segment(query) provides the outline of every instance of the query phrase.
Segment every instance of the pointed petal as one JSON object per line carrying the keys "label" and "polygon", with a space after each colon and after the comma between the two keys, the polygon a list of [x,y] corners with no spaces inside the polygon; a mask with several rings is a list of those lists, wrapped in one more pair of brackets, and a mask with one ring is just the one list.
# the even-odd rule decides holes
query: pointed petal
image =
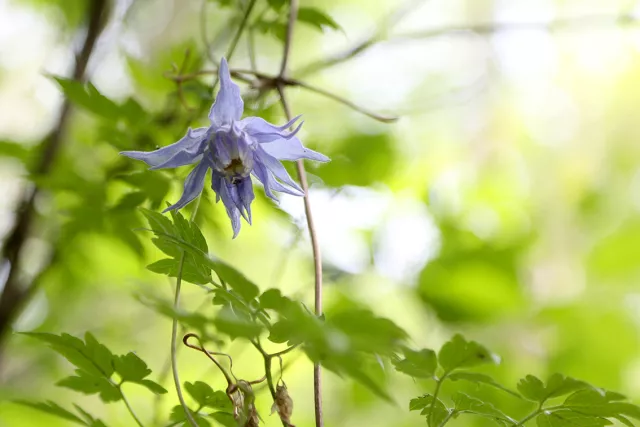
{"label": "pointed petal", "polygon": [[256,163],[253,170],[254,176],[263,184],[265,193],[267,196],[276,202],[280,200],[274,195],[272,191],[280,192],[296,196],[304,196],[304,193],[295,189],[290,188],[283,185],[275,179],[270,171],[262,163]]}
{"label": "pointed petal", "polygon": [[279,160],[298,160],[303,158],[322,162],[327,162],[330,160],[327,156],[304,147],[301,142],[296,136],[290,139],[281,139],[268,143],[259,145],[269,154]]}
{"label": "pointed petal", "polygon": [[283,126],[278,127],[270,123],[259,117],[248,117],[242,120],[238,123],[239,127],[260,143],[267,143],[279,139],[290,139],[299,131],[303,123],[302,121],[293,132],[289,132],[288,130],[301,116],[299,115],[294,118]]}
{"label": "pointed petal", "polygon": [[231,221],[234,234],[233,235],[233,239],[237,236],[241,228],[240,217],[241,213],[237,206],[233,196],[230,193],[225,178],[221,175],[213,172],[212,181],[212,188],[216,193],[218,200],[222,200],[222,202],[225,207],[227,214]]}
{"label": "pointed petal", "polygon": [[211,123],[217,127],[236,121],[240,120],[244,107],[243,101],[240,95],[240,89],[231,79],[226,59],[222,58],[219,70],[220,89],[216,97],[216,99],[210,111],[209,116]]}
{"label": "pointed petal", "polygon": [[180,209],[185,206],[198,196],[202,191],[205,177],[210,164],[205,160],[200,162],[190,173],[185,180],[183,194],[177,203],[164,210],[163,213],[172,210]]}
{"label": "pointed petal", "polygon": [[196,146],[201,143],[205,136],[208,128],[198,128],[196,129],[189,129],[186,135],[181,139],[175,143],[151,152],[133,151],[126,151],[120,152],[120,154],[134,159],[143,161],[153,168],[165,163],[178,153],[184,150],[191,150]]}
{"label": "pointed petal", "polygon": [[289,186],[302,193],[302,189],[300,187],[290,176],[282,164],[274,157],[270,155],[264,150],[262,145],[257,147],[255,154],[255,163],[260,162],[265,165],[268,169],[274,176],[285,184]]}
{"label": "pointed petal", "polygon": [[239,198],[243,206],[247,213],[247,216],[245,216],[245,220],[251,225],[252,221],[251,210],[251,204],[255,197],[251,178],[247,177],[238,183],[236,186]]}

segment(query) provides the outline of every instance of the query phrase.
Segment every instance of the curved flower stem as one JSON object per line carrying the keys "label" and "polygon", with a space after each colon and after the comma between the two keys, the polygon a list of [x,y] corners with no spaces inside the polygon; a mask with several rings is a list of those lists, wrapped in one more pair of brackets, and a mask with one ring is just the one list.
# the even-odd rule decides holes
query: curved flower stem
{"label": "curved flower stem", "polygon": [[[305,211],[313,253],[315,274],[315,314],[320,317],[323,311],[322,306],[322,262],[319,244],[311,209],[306,173],[303,160],[298,160],[296,163],[298,176],[304,193],[304,201]],[[281,67],[278,82],[276,85],[287,120],[291,120],[292,116],[285,94],[282,80],[286,77],[287,69],[293,38],[293,32],[297,18],[298,8],[298,0],[290,0],[290,5],[286,37]],[[323,427],[322,394],[321,371],[320,366],[317,362],[314,366],[314,401],[315,423],[316,427]]]}
{"label": "curved flower stem", "polygon": [[135,420],[136,424],[140,427],[144,427],[143,423],[139,419],[136,414],[122,390],[122,383],[118,384],[117,383],[117,387],[122,399],[126,406],[133,419]]}
{"label": "curved flower stem", "polygon": [[[182,391],[178,370],[177,361],[177,346],[178,324],[178,320],[175,314],[179,307],[182,276],[186,253],[183,251],[180,262],[176,281],[176,285],[173,308],[174,312],[174,316],[172,324],[171,349],[171,364],[174,381],[178,398],[186,416],[187,420],[192,427],[199,427],[186,404]],[[190,218],[190,222],[194,222],[200,203],[201,197],[198,196]]]}

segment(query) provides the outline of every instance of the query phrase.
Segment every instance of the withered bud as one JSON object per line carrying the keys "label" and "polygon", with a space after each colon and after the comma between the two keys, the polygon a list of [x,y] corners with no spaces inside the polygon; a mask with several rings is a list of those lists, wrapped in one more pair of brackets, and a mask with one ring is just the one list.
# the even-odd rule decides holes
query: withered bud
{"label": "withered bud", "polygon": [[278,385],[277,383],[275,400],[273,404],[271,413],[277,412],[280,418],[287,426],[291,427],[295,427],[290,420],[293,410],[293,401],[289,394],[285,383],[282,381]]}

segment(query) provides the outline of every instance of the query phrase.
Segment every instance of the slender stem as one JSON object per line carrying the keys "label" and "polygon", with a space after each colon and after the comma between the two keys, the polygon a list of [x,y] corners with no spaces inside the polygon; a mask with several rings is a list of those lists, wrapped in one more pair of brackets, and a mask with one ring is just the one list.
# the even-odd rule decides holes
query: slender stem
{"label": "slender stem", "polygon": [[298,347],[298,344],[290,346],[286,349],[279,352],[274,353],[268,356],[271,358],[278,357],[290,352],[291,351]]}
{"label": "slender stem", "polygon": [[434,391],[433,398],[430,407],[428,415],[429,425],[433,424],[434,409],[440,390],[441,386],[443,382],[446,378],[448,374],[448,373],[445,372],[442,377],[438,379],[436,383],[436,387]]}
{"label": "slender stem", "polygon": [[120,393],[121,397],[127,408],[129,412],[135,421],[138,426],[143,427],[144,427],[143,423],[139,419],[136,414],[122,390],[122,383],[118,385],[117,386],[117,387]]}
{"label": "slender stem", "polygon": [[[177,316],[175,315],[179,308],[181,286],[182,282],[182,276],[186,254],[183,250],[176,280],[176,285],[173,309],[174,311],[174,316],[172,324],[171,349],[171,364],[174,382],[179,401],[184,411],[189,424],[193,427],[199,427],[186,404],[182,390],[178,371],[177,360],[177,346],[178,324]],[[200,203],[201,197],[199,196],[196,200],[194,208],[191,215],[190,222],[194,222]]]}
{"label": "slender stem", "polygon": [[283,55],[281,65],[279,76],[281,77],[285,77],[287,73],[287,69],[290,55],[293,38],[293,33],[295,25],[297,19],[298,9],[298,0],[290,0],[289,5],[289,12],[285,42]]}
{"label": "slender stem", "polygon": [[[256,0],[251,0],[244,14],[238,30],[235,35],[227,51],[226,56],[226,60],[230,61],[233,54],[237,46],[243,32],[246,27],[249,17],[256,3]],[[215,91],[219,82],[218,76],[216,73],[211,91]]]}
{"label": "slender stem", "polygon": [[[322,315],[322,262],[319,244],[312,214],[309,195],[307,178],[303,160],[298,160],[296,164],[298,176],[304,193],[304,201],[305,211],[309,232],[311,242],[314,261],[315,279],[314,293],[315,313],[318,316]],[[282,80],[286,77],[288,61],[290,56],[294,29],[298,11],[298,0],[290,0],[289,14],[283,55],[281,67],[279,75],[279,80],[276,85],[287,120],[291,120],[292,116],[285,94]],[[315,423],[316,427],[323,427],[322,394],[321,369],[317,362],[314,366],[314,401]]]}
{"label": "slender stem", "polygon": [[439,427],[444,427],[451,418],[456,414],[456,411],[457,410],[453,409],[449,411],[447,415],[438,426]]}
{"label": "slender stem", "polygon": [[514,426],[514,427],[518,427],[522,426],[527,422],[538,415],[542,412],[542,408],[540,407],[525,417]]}
{"label": "slender stem", "polygon": [[390,123],[398,120],[398,116],[386,116],[372,112],[356,104],[345,98],[321,88],[309,84],[298,80],[289,79],[288,83],[294,86],[298,86],[318,94],[329,98],[337,102],[345,105],[356,111],[376,120],[385,123]]}

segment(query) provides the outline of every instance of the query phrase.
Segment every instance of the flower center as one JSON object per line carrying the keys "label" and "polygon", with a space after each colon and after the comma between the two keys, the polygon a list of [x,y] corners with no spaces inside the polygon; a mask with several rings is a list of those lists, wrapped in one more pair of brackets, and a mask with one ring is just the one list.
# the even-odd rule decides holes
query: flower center
{"label": "flower center", "polygon": [[229,164],[224,168],[224,173],[230,180],[232,184],[236,184],[239,180],[248,175],[247,169],[240,158],[233,158]]}
{"label": "flower center", "polygon": [[253,149],[245,134],[241,131],[232,125],[230,129],[222,129],[217,131],[209,141],[209,154],[214,169],[224,176],[229,183],[236,184],[243,179],[249,176],[253,167]]}

